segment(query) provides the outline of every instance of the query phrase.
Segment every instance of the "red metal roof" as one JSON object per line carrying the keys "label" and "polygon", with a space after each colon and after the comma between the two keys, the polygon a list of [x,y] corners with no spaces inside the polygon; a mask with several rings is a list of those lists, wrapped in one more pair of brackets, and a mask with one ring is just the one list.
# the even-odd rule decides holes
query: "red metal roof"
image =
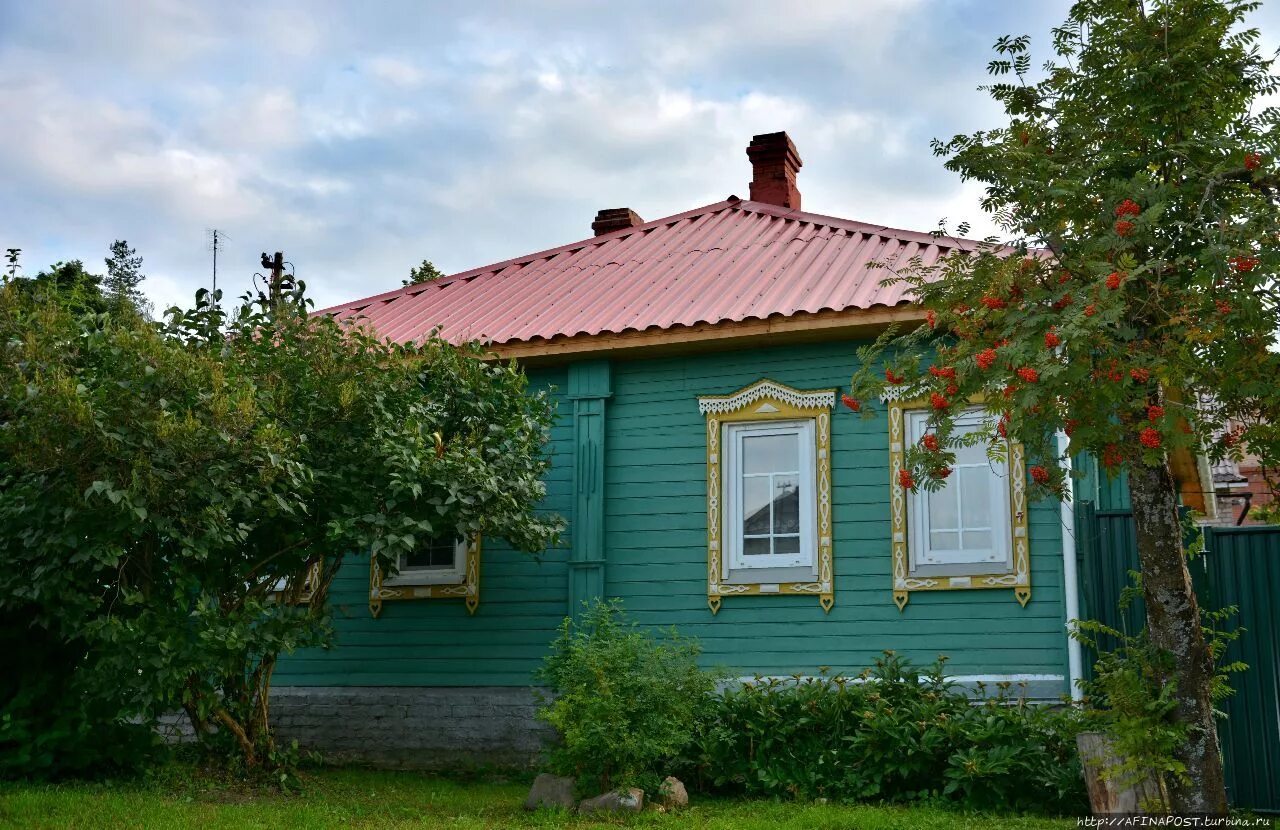
{"label": "red metal roof", "polygon": [[435,326],[450,341],[476,340],[499,344],[748,320],[831,310],[868,309],[909,303],[903,285],[880,286],[889,272],[870,263],[906,262],[916,256],[928,266],[947,254],[955,244],[929,235],[824,216],[731,197],[725,201],[567,245],[326,309],[322,312],[346,319],[361,317],[382,336],[398,342],[422,338]]}

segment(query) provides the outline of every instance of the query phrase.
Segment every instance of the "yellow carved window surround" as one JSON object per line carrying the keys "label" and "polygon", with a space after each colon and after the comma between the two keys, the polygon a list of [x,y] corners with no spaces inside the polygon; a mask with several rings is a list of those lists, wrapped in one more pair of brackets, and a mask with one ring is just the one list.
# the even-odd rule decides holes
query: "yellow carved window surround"
{"label": "yellow carved window surround", "polygon": [[303,605],[310,604],[316,591],[320,586],[323,573],[323,561],[319,556],[309,562],[300,579],[282,579],[277,582],[271,594],[274,601],[288,604]]}
{"label": "yellow carved window surround", "polygon": [[[1002,471],[994,469],[984,476],[976,469],[978,488],[994,484],[993,498],[983,492],[988,515],[994,517],[987,527],[967,532],[962,518],[942,530],[932,531],[950,540],[961,539],[966,532],[985,533],[991,550],[999,549],[1000,555],[978,553],[975,561],[931,565],[920,552],[927,549],[924,539],[911,537],[913,528],[921,538],[931,530],[920,507],[930,504],[924,494],[912,495],[901,484],[899,475],[904,465],[905,444],[916,439],[911,426],[921,424],[929,402],[922,400],[889,400],[890,477],[893,598],[900,610],[904,610],[912,591],[1013,588],[1015,599],[1024,607],[1031,597],[1025,456],[1023,446],[1015,441],[1008,446]],[[948,484],[948,493],[965,489],[955,472]],[[952,515],[959,517],[965,514],[962,501]],[[1008,526],[999,521],[1007,506]],[[950,544],[962,548],[963,541]]]}
{"label": "yellow carved window surround", "polygon": [[823,610],[829,612],[834,603],[833,576],[830,431],[835,389],[802,391],[765,379],[730,395],[698,397],[699,409],[706,419],[708,504],[707,580],[708,606],[716,614],[724,597],[752,595],[816,595]]}
{"label": "yellow carved window surround", "polygon": [[458,543],[459,548],[466,547],[461,554],[456,576],[437,581],[417,578],[403,570],[394,578],[385,578],[376,557],[371,557],[369,609],[373,617],[379,617],[383,602],[422,599],[463,598],[468,614],[474,614],[478,606],[480,596],[479,591],[481,540],[478,535]]}

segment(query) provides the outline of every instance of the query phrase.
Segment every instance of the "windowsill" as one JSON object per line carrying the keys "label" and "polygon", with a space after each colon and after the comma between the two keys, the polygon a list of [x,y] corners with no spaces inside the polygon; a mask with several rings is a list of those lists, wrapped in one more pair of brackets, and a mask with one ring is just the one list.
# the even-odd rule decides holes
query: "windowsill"
{"label": "windowsill", "polygon": [[1007,560],[999,562],[979,562],[947,564],[913,565],[908,573],[914,577],[960,577],[978,574],[983,575],[1013,573],[1013,568]]}
{"label": "windowsill", "polygon": [[806,565],[802,566],[775,568],[731,568],[728,572],[728,576],[723,580],[723,584],[750,584],[804,582],[809,582],[815,580],[817,576],[817,569],[813,566]]}
{"label": "windowsill", "polygon": [[454,570],[435,572],[402,572],[393,577],[389,577],[384,580],[383,584],[389,587],[443,585],[456,585],[463,584],[465,580],[465,575],[462,571]]}

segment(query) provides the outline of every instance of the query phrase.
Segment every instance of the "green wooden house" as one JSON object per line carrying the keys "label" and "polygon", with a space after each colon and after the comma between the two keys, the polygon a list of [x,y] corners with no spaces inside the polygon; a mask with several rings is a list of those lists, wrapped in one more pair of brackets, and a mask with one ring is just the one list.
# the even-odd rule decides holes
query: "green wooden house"
{"label": "green wooden house", "polygon": [[[422,766],[456,759],[517,760],[535,752],[543,735],[533,721],[532,677],[561,621],[592,597],[618,598],[639,623],[676,627],[701,641],[706,662],[745,678],[859,671],[888,648],[926,664],[944,653],[950,674],[962,684],[1007,682],[1034,699],[1069,695],[1082,667],[1066,631],[1078,608],[1072,505],[1028,502],[1024,461],[1016,446],[1003,465],[963,454],[946,490],[909,494],[895,484],[903,444],[918,439],[924,414],[909,401],[889,401],[887,414],[868,420],[839,405],[839,394],[855,367],[855,349],[894,323],[913,324],[923,313],[872,264],[896,259],[934,261],[952,249],[934,236],[803,212],[795,178],[802,161],[786,133],[757,136],[746,150],[754,171],[748,201],[738,197],[646,223],[628,209],[600,211],[592,238],[326,310],[339,317],[360,317],[395,341],[420,337],[438,325],[448,339],[484,341],[498,358],[520,360],[535,388],[548,390],[556,406],[545,507],[569,520],[563,546],[535,558],[512,550],[499,539],[436,539],[387,578],[364,559],[349,560],[331,590],[338,644],[332,650],[298,653],[281,661],[274,684],[279,730],[339,756]],[[1108,489],[1091,475],[1083,487]]]}

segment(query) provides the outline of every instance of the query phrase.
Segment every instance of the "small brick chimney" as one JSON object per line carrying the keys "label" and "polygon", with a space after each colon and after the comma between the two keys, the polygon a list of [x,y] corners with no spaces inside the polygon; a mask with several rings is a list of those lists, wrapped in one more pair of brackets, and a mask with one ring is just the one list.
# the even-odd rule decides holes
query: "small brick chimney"
{"label": "small brick chimney", "polygon": [[595,220],[591,226],[595,237],[615,231],[633,227],[643,224],[643,219],[635,212],[629,208],[618,208],[616,209],[603,209],[598,212]]}
{"label": "small brick chimney", "polygon": [[754,136],[746,151],[753,166],[753,179],[750,185],[750,196],[752,200],[797,210],[801,209],[801,195],[796,183],[797,173],[802,164],[796,148],[785,131]]}

